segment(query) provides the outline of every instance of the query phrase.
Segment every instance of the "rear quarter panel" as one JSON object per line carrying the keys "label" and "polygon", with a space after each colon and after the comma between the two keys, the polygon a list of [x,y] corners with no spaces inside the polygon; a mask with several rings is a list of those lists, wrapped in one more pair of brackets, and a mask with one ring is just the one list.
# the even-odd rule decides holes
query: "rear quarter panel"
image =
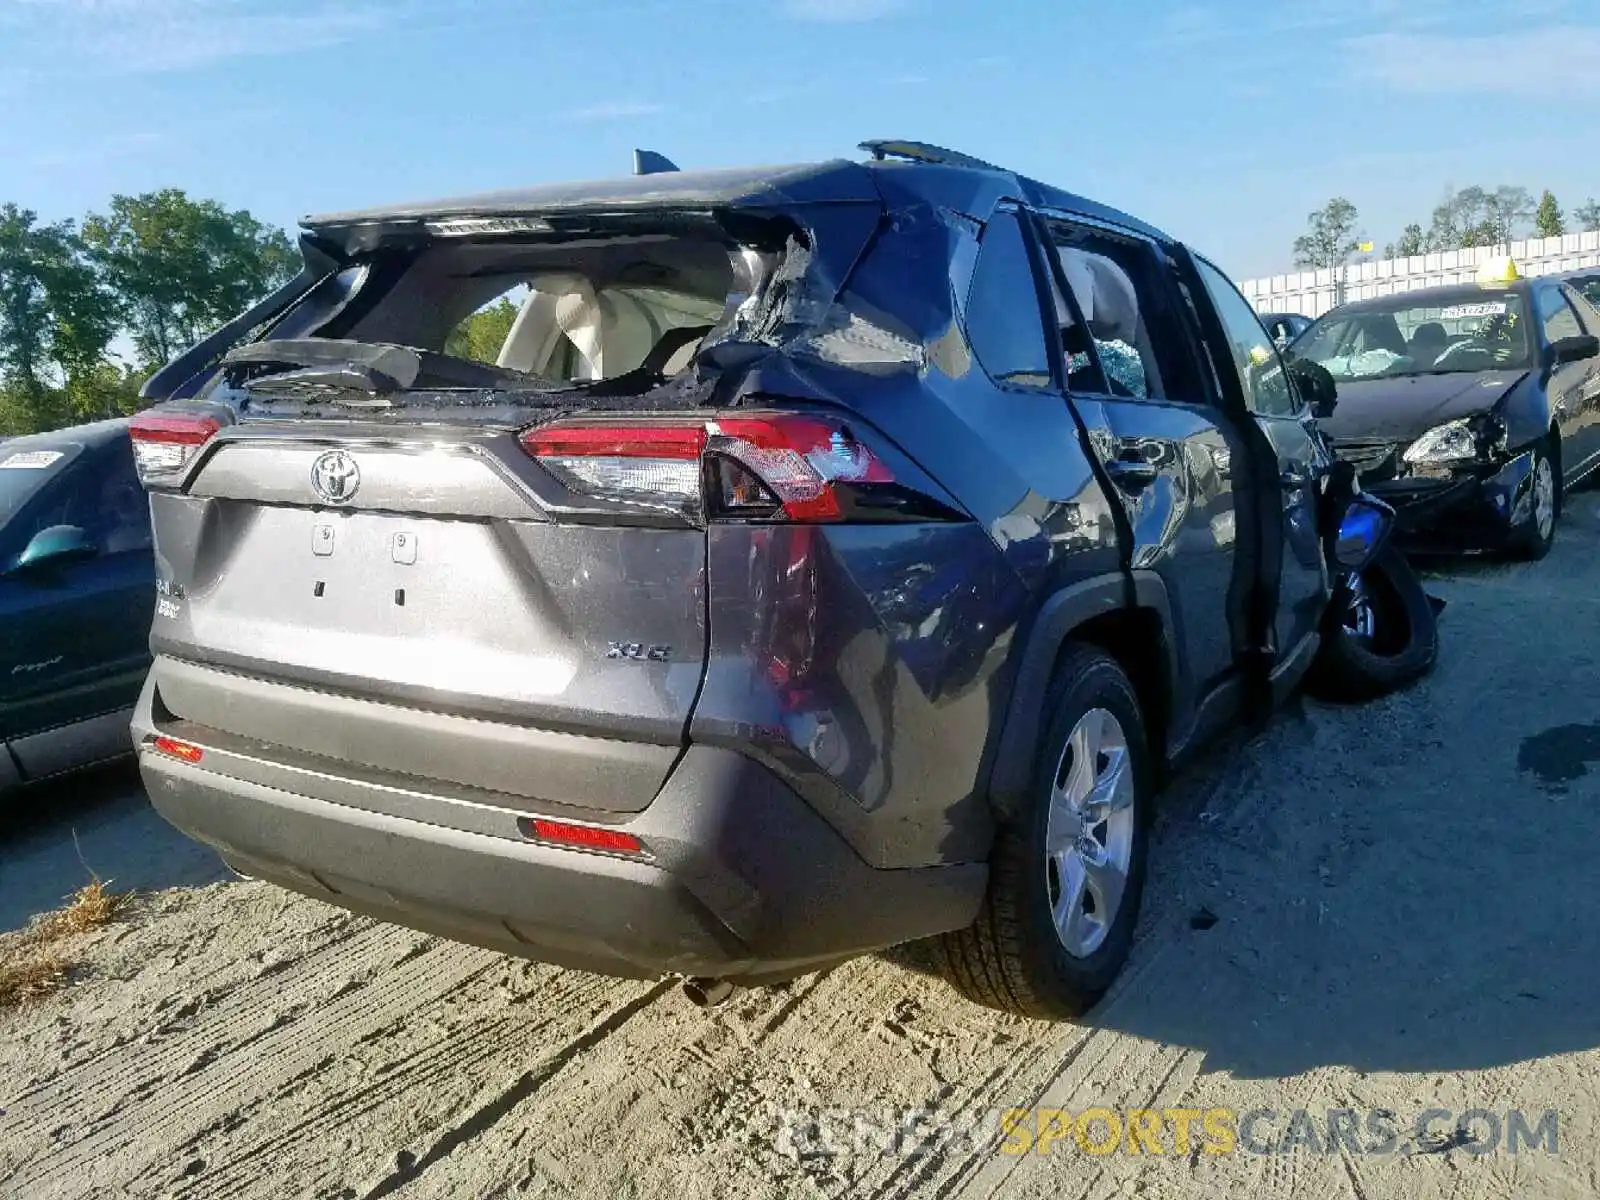
{"label": "rear quarter panel", "polygon": [[982,752],[1003,696],[996,690],[1026,598],[1026,592],[980,526],[942,522],[856,526],[713,526],[709,532],[709,655],[705,684],[691,724],[691,740],[739,747],[772,765],[875,867],[904,867],[980,859],[987,853],[991,816],[981,786]]}

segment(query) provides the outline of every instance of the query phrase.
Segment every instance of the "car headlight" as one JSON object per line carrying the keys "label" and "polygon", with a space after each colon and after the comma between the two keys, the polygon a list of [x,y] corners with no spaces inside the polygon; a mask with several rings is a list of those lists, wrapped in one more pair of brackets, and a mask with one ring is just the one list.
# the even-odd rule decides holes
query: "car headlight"
{"label": "car headlight", "polygon": [[1482,436],[1469,419],[1458,419],[1437,426],[1424,433],[1403,454],[1404,461],[1413,465],[1450,463],[1470,461],[1479,458],[1483,444]]}

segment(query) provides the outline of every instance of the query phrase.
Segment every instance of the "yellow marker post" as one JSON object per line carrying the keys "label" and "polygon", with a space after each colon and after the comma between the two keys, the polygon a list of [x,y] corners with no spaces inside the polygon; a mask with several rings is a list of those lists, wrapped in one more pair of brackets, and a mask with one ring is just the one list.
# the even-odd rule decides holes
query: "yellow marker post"
{"label": "yellow marker post", "polygon": [[1477,283],[1482,286],[1495,286],[1517,281],[1521,278],[1521,273],[1513,259],[1508,256],[1501,256],[1489,260],[1480,266],[1477,276]]}

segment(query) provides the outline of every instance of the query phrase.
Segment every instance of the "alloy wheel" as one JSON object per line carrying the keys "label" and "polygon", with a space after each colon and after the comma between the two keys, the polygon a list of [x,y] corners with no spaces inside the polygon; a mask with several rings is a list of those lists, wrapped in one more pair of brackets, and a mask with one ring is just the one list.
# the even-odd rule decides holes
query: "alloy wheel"
{"label": "alloy wheel", "polygon": [[1555,494],[1554,474],[1549,458],[1540,454],[1534,472],[1532,494],[1535,524],[1540,540],[1547,540],[1552,536],[1554,522]]}
{"label": "alloy wheel", "polygon": [[1093,708],[1080,717],[1070,733],[1057,767],[1048,808],[1045,846],[1048,895],[1056,934],[1069,954],[1081,958],[1093,954],[1105,940],[1120,907],[1126,890],[1133,848],[1135,783],[1125,732],[1116,717],[1104,708]]}
{"label": "alloy wheel", "polygon": [[1343,621],[1344,628],[1361,641],[1369,643],[1374,640],[1377,630],[1377,612],[1371,595],[1364,585],[1360,576],[1356,575],[1350,581],[1350,598]]}

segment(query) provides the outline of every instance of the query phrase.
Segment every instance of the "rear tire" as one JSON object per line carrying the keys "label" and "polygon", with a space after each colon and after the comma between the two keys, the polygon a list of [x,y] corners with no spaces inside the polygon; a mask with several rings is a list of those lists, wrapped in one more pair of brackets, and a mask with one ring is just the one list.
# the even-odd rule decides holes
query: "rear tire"
{"label": "rear tire", "polygon": [[1562,499],[1560,474],[1547,442],[1534,447],[1528,510],[1527,516],[1513,531],[1509,549],[1512,557],[1522,561],[1538,561],[1548,554],[1553,544],[1556,518],[1560,512]]}
{"label": "rear tire", "polygon": [[1429,672],[1437,661],[1437,614],[1413,568],[1393,545],[1384,548],[1360,575],[1360,590],[1335,628],[1326,634],[1320,651],[1305,679],[1305,691],[1316,698],[1337,702],[1366,701],[1398,690]]}
{"label": "rear tire", "polygon": [[1058,666],[1046,732],[1040,743],[1029,805],[997,826],[986,898],[973,926],[935,938],[931,947],[937,969],[963,996],[983,1005],[1031,1018],[1064,1019],[1080,1016],[1101,997],[1121,969],[1131,948],[1145,878],[1148,820],[1154,777],[1139,701],[1126,675],[1114,660],[1095,648],[1071,645]]}

